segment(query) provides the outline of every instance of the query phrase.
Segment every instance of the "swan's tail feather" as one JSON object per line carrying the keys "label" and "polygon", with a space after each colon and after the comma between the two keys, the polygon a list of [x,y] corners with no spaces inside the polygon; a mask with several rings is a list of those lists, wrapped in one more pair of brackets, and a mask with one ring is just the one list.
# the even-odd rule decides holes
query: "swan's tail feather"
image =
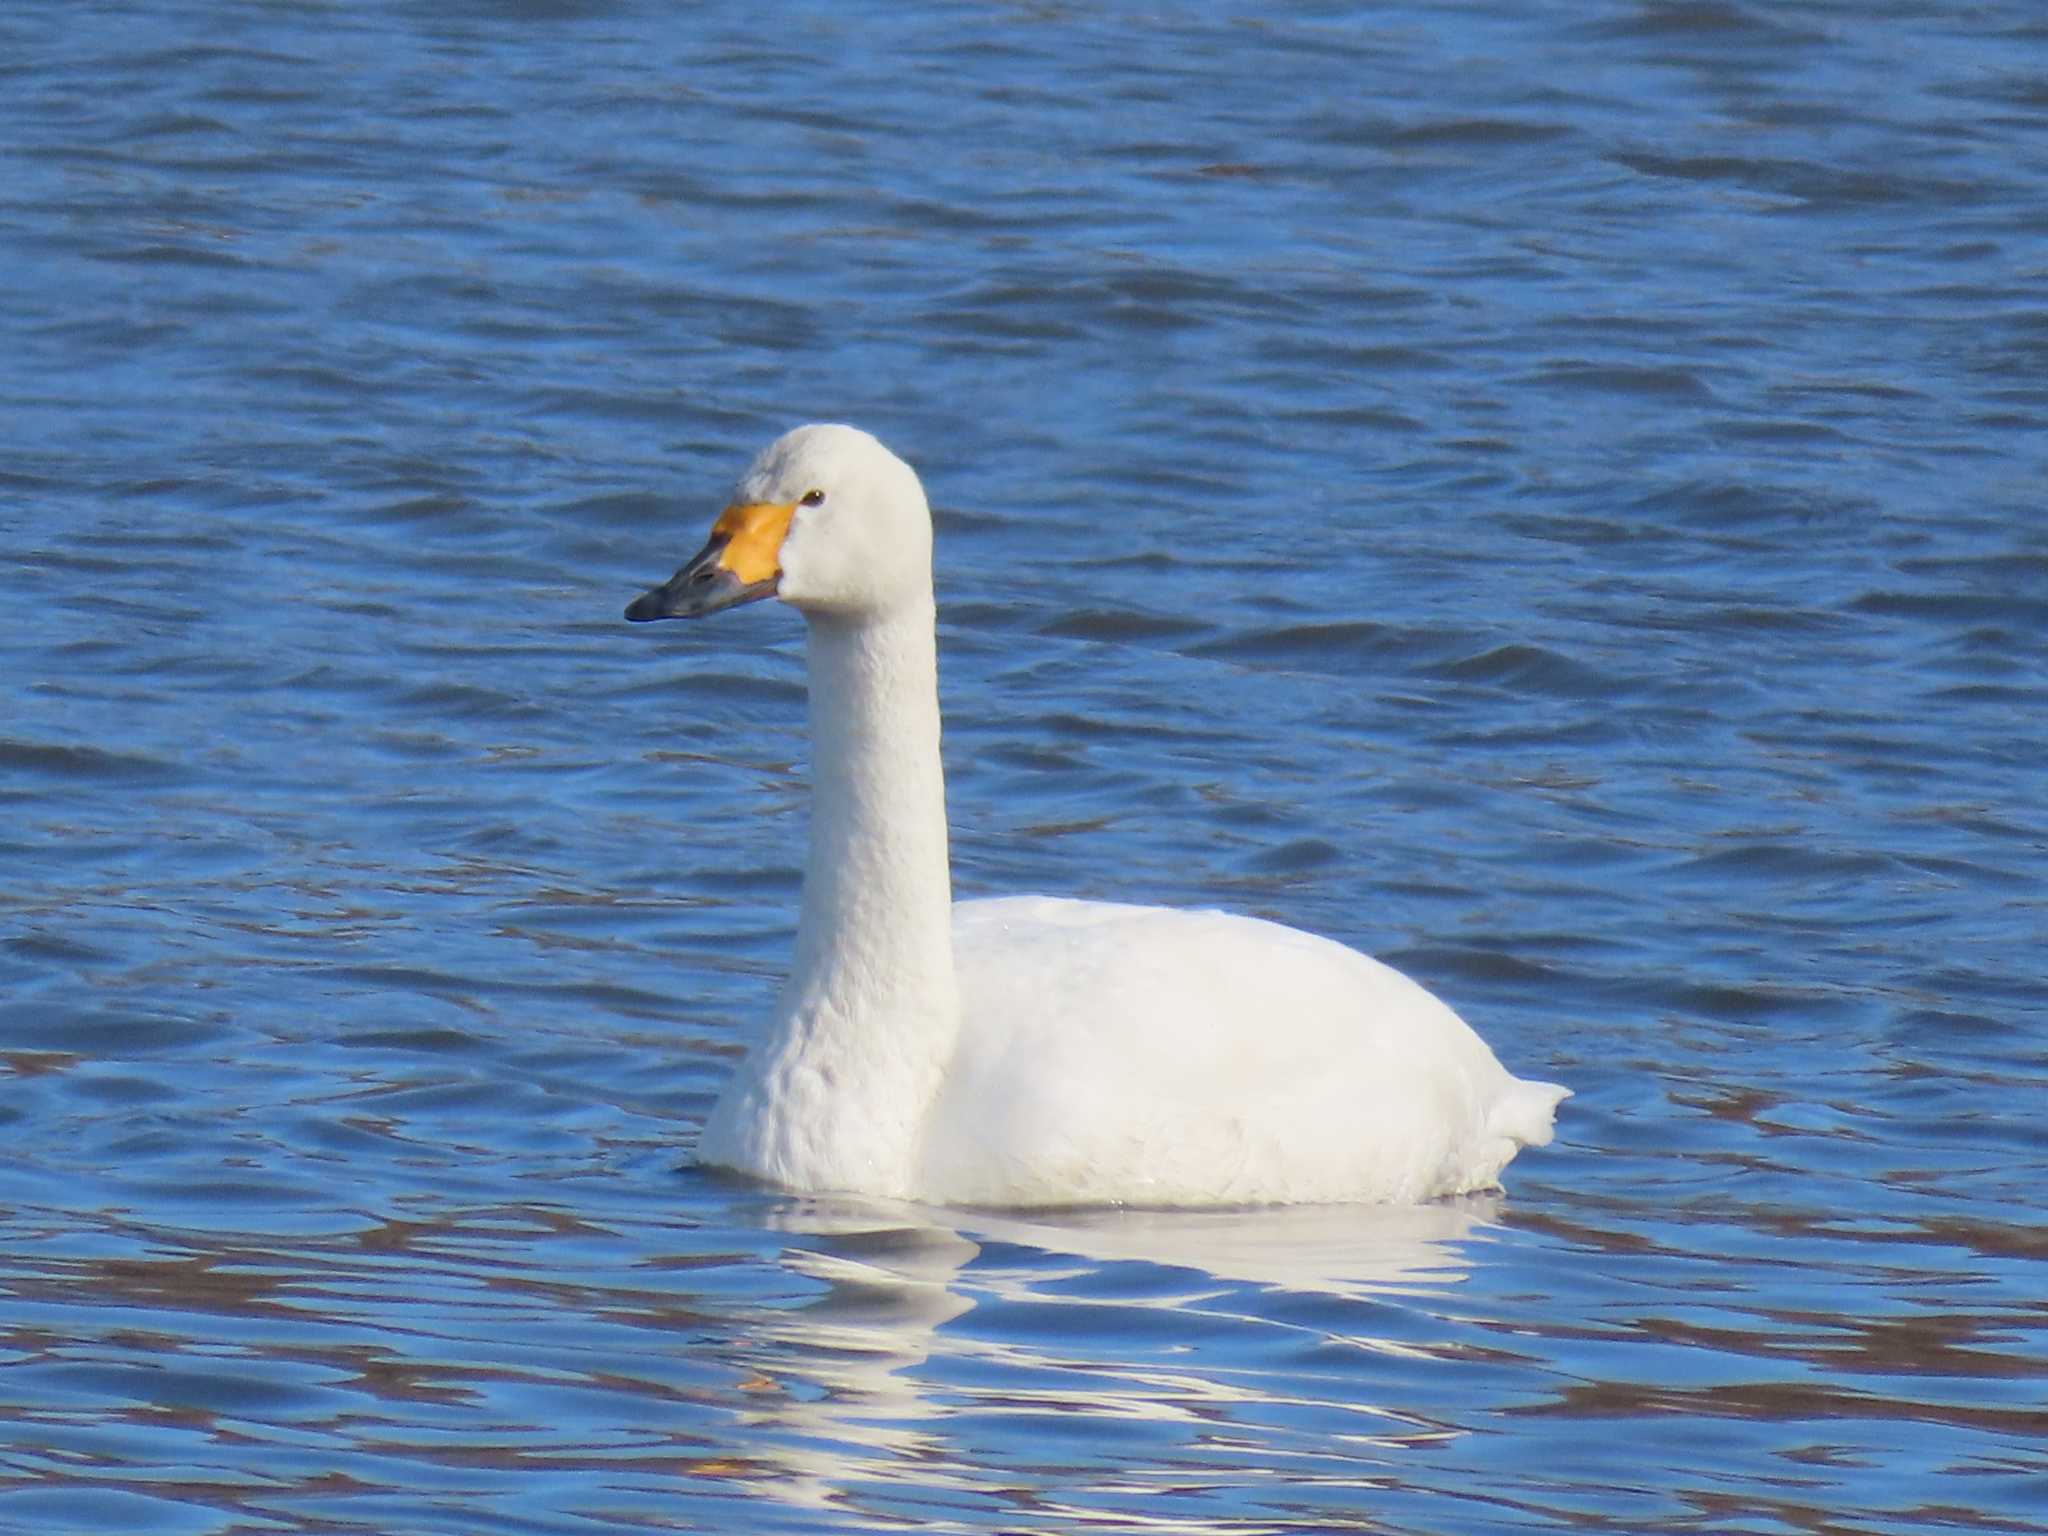
{"label": "swan's tail feather", "polygon": [[1490,1130],[1520,1145],[1544,1147],[1552,1140],[1557,1105],[1571,1094],[1571,1090],[1555,1083],[1515,1079],[1511,1081],[1508,1091],[1495,1103],[1490,1121]]}

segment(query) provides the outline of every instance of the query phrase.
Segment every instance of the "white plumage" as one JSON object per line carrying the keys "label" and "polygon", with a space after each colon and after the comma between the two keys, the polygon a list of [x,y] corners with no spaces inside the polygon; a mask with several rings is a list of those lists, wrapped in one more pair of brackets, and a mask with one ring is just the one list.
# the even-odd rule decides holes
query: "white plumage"
{"label": "white plumage", "polygon": [[1491,1186],[1519,1146],[1547,1143],[1562,1087],[1512,1078],[1481,1039],[1447,1007],[1400,973],[1331,941],[1250,917],[1031,896],[952,904],[940,754],[929,508],[915,474],[871,436],[846,426],[807,426],[785,435],[757,458],[701,554],[627,610],[634,619],[693,616],[775,594],[808,618],[813,777],[811,838],[794,966],[780,1000],[703,1130],[700,1159],[787,1187],[959,1204],[1042,1207],[1117,1202],[1161,1206],[1348,1201],[1409,1202]]}

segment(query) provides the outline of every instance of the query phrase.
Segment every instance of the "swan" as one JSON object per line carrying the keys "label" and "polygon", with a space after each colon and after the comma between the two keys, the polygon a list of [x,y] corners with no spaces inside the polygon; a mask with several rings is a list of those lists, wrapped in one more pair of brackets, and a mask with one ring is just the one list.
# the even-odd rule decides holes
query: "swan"
{"label": "swan", "polygon": [[941,757],[930,509],[917,474],[871,434],[829,423],[790,430],[751,462],[700,553],[625,609],[629,621],[697,617],[774,596],[805,618],[813,781],[808,854],[792,968],[772,1014],[725,1088],[699,1137],[698,1162],[800,1192],[853,1194],[941,1205],[1025,1208],[1119,1204],[1164,1207],[1353,1202],[1409,1203],[1491,1187],[1520,1146],[1547,1144],[1563,1086],[1515,1079],[1455,1012],[1396,970],[1330,940],[1247,916],[1037,896],[952,901]]}

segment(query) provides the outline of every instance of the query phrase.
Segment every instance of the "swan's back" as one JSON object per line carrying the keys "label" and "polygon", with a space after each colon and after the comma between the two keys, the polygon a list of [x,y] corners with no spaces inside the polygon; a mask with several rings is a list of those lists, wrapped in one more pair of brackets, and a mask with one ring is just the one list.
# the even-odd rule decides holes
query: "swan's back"
{"label": "swan's back", "polygon": [[1391,968],[1328,940],[1245,916],[1032,897],[963,902],[954,909],[954,944],[962,1007],[962,1029],[924,1147],[922,1180],[935,1196],[962,1203],[1063,1205],[1118,1201],[1159,1205],[1322,1201],[1414,1201],[1490,1186],[1520,1145],[1547,1143],[1561,1087],[1511,1078],[1481,1039],[1439,1000]]}

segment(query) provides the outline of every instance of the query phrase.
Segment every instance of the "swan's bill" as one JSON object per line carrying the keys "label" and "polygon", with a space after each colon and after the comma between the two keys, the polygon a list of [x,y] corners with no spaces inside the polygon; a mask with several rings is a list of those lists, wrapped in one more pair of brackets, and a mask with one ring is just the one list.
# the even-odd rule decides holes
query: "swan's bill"
{"label": "swan's bill", "polygon": [[780,551],[798,504],[757,502],[729,505],[715,522],[708,543],[667,582],[644,593],[625,609],[625,618],[635,621],[696,617],[774,595],[780,576]]}

